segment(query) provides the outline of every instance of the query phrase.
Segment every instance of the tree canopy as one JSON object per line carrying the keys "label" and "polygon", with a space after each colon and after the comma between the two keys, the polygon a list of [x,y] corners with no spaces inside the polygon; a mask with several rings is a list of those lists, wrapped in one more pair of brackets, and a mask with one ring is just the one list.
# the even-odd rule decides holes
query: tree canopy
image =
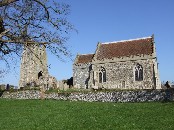
{"label": "tree canopy", "polygon": [[69,35],[69,32],[74,29],[73,27],[68,21],[66,16],[70,13],[70,7],[68,4],[62,3],[52,0],[0,0],[0,60],[6,55],[12,53],[14,53],[20,55],[21,53],[22,47],[23,45],[38,44],[42,44],[44,43],[47,48],[54,54],[59,57],[60,57],[61,54],[68,56],[70,54],[65,45]]}

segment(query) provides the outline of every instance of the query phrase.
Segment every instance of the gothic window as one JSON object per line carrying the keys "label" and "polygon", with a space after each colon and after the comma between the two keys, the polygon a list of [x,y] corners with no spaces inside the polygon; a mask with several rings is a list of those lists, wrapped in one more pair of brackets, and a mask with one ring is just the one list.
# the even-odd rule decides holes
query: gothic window
{"label": "gothic window", "polygon": [[102,67],[99,71],[99,83],[107,82],[106,81],[106,72],[105,68]]}
{"label": "gothic window", "polygon": [[106,71],[103,71],[103,82],[106,82]]}
{"label": "gothic window", "polygon": [[99,72],[99,83],[102,83],[102,72]]}
{"label": "gothic window", "polygon": [[138,63],[135,67],[135,81],[142,81],[143,79],[143,67],[139,64]]}

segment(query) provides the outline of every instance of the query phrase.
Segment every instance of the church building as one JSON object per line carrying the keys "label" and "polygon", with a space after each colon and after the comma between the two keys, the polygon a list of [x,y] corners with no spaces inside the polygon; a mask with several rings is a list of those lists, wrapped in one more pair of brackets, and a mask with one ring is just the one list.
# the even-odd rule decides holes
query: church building
{"label": "church building", "polygon": [[159,76],[158,67],[154,38],[153,34],[152,36],[148,37],[134,39],[102,43],[98,43],[96,50],[94,54],[77,55],[73,65],[73,84],[75,88],[88,89],[92,88],[101,89],[99,88],[108,89],[161,89],[161,84]]}

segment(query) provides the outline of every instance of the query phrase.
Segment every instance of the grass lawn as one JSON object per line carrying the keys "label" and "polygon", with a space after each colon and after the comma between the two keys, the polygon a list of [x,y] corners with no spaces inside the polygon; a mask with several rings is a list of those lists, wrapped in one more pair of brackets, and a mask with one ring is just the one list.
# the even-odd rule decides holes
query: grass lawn
{"label": "grass lawn", "polygon": [[102,130],[100,129],[109,130],[115,130],[126,129],[124,130],[135,129],[159,130],[170,130],[168,129],[174,130],[174,102],[162,103],[157,102],[155,103],[117,103],[85,102],[55,101],[57,100],[14,100],[0,99],[0,130],[36,130],[34,129],[42,130],[46,129],[47,130],[52,130],[52,129],[56,130],[60,129],[65,130],[82,130],[86,129],[91,130]]}

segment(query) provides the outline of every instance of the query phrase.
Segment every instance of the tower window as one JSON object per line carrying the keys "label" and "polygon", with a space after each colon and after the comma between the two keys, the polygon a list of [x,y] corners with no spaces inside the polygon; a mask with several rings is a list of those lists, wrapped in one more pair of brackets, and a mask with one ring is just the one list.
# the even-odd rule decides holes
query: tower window
{"label": "tower window", "polygon": [[38,74],[38,79],[41,77],[43,72],[41,70]]}

